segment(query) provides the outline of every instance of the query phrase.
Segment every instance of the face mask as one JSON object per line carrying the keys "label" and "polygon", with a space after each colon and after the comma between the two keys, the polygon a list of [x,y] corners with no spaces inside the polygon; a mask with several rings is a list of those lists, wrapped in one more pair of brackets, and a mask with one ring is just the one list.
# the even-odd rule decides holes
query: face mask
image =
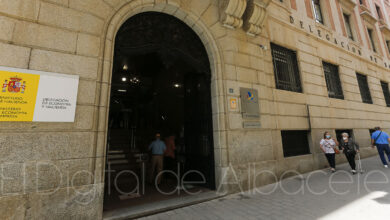
{"label": "face mask", "polygon": [[343,140],[347,140],[348,138],[347,137],[343,137]]}
{"label": "face mask", "polygon": [[332,137],[330,135],[326,135],[326,138],[329,139]]}

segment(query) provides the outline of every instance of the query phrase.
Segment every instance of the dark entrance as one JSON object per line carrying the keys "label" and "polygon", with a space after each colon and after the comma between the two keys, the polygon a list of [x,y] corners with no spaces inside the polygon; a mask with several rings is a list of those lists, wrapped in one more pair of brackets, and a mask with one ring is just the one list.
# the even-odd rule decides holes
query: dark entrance
{"label": "dark entrance", "polygon": [[[214,189],[214,168],[210,82],[211,78],[209,61],[205,48],[198,36],[184,23],[172,16],[154,12],[147,12],[136,15],[123,24],[116,36],[111,92],[108,133],[105,192],[104,208],[106,210],[143,204],[188,195],[183,188],[191,192],[205,191]],[[154,139],[157,132],[161,133],[163,142],[170,137],[176,148],[175,157],[164,160],[164,170],[171,170],[170,174],[164,174],[161,185],[157,187],[147,181],[150,174],[150,153],[147,148]],[[181,185],[180,180],[185,173],[184,181],[191,183]],[[169,194],[162,194],[159,190]]]}

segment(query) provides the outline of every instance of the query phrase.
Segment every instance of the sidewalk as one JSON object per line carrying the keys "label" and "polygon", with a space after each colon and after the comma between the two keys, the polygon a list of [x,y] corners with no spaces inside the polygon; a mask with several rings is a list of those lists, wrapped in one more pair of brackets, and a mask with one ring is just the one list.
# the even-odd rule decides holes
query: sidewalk
{"label": "sidewalk", "polygon": [[390,218],[390,169],[384,169],[378,156],[362,160],[365,172],[361,175],[351,175],[349,172],[350,168],[347,164],[339,165],[338,170],[334,175],[325,170],[317,171],[300,176],[296,176],[283,181],[240,194],[229,195],[222,198],[159,214],[142,218],[146,220],[149,219],[284,219],[344,219],[354,219],[352,220],[365,219],[382,220]]}

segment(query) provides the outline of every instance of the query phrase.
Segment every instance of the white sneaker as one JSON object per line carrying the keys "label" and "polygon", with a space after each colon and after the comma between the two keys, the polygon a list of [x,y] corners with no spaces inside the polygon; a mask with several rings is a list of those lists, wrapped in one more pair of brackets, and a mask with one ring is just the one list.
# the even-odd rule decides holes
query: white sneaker
{"label": "white sneaker", "polygon": [[350,171],[354,174],[356,174],[356,170],[352,170]]}
{"label": "white sneaker", "polygon": [[384,165],[385,168],[388,168],[388,165]]}

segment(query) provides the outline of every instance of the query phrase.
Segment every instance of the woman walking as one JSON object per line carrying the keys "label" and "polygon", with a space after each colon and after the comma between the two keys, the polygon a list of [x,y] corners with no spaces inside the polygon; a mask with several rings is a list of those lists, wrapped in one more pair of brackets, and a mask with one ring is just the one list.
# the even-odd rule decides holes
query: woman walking
{"label": "woman walking", "polygon": [[320,147],[322,151],[323,151],[326,157],[331,168],[331,172],[335,172],[336,165],[335,164],[335,160],[336,148],[339,144],[337,140],[331,138],[331,135],[328,133],[330,132],[325,132],[323,136],[323,138],[320,143]]}
{"label": "woman walking", "polygon": [[340,149],[343,150],[344,153],[349,163],[352,170],[350,171],[354,174],[356,174],[356,168],[355,157],[357,152],[359,152],[359,145],[351,138],[349,138],[349,134],[347,133],[342,133],[342,138],[340,146]]}

